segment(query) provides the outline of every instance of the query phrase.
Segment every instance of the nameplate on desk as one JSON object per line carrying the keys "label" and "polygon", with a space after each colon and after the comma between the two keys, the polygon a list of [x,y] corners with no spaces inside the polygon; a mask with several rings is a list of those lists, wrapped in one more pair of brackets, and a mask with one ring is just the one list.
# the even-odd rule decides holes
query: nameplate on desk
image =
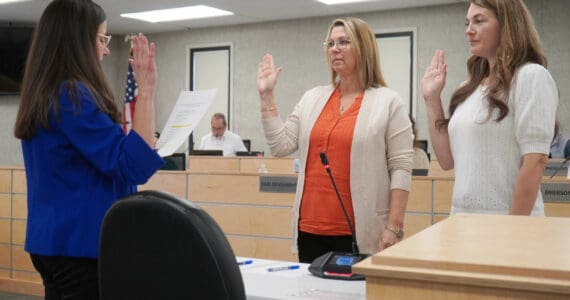
{"label": "nameplate on desk", "polygon": [[297,184],[297,177],[277,176],[260,176],[260,192],[283,193],[295,193]]}
{"label": "nameplate on desk", "polygon": [[562,183],[555,183],[541,183],[541,190],[543,197],[543,202],[561,202],[570,203],[570,182],[568,183],[560,182]]}
{"label": "nameplate on desk", "polygon": [[427,176],[428,174],[428,169],[412,169],[412,176]]}

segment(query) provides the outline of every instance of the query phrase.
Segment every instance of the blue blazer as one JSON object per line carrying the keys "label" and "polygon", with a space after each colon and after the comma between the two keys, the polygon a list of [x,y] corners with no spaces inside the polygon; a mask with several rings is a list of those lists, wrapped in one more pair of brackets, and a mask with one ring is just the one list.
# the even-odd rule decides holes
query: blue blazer
{"label": "blue blazer", "polygon": [[98,109],[92,96],[83,84],[78,83],[79,93],[79,101],[73,103],[69,95],[68,83],[63,83],[59,93],[59,114],[54,114],[53,104],[49,114],[50,128],[37,127],[37,133],[31,140],[22,140],[22,145],[27,183],[27,192],[28,212],[25,250],[33,254],[52,256],[64,256],[97,258],[100,227],[105,213],[115,201],[136,191],[136,185],[145,183],[163,164],[162,158],[132,129],[128,135],[124,134],[120,125],[113,122],[109,116]]}

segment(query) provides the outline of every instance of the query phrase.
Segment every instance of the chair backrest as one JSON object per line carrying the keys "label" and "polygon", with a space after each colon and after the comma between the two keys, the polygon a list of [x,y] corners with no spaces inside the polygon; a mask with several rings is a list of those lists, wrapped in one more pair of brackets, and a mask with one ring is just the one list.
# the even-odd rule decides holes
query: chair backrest
{"label": "chair backrest", "polygon": [[245,299],[245,290],[241,274],[234,254],[224,234],[218,225],[206,212],[190,202],[165,193],[150,190],[137,193],[120,200],[111,207],[104,218],[101,230],[99,256],[100,296],[102,300],[111,299]]}

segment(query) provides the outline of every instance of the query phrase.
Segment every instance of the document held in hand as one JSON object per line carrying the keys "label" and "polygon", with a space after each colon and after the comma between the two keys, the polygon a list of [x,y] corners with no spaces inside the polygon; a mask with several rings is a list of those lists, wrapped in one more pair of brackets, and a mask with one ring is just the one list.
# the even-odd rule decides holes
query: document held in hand
{"label": "document held in hand", "polygon": [[175,105],[161,134],[156,146],[158,150],[158,154],[162,157],[168,156],[172,154],[187,140],[189,135],[193,131],[213,102],[218,91],[216,87],[215,89],[196,91],[181,91]]}

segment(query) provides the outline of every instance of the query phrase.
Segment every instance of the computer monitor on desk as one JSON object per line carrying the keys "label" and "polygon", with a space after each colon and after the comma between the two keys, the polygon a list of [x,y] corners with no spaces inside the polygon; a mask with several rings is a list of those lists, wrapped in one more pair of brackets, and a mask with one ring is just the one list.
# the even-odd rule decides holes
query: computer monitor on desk
{"label": "computer monitor on desk", "polygon": [[264,154],[264,152],[262,151],[237,151],[236,154],[236,156],[263,156]]}
{"label": "computer monitor on desk", "polygon": [[198,155],[199,156],[223,156],[223,151],[221,150],[189,150],[189,155],[192,156]]}

